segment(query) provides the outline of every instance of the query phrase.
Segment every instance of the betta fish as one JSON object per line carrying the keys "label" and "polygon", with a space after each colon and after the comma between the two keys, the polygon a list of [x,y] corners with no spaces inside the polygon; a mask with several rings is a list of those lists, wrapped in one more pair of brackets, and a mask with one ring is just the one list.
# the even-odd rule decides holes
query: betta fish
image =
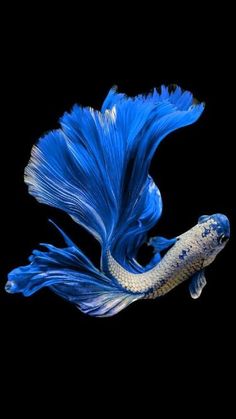
{"label": "betta fish", "polygon": [[[184,91],[179,87],[170,88],[162,86],[160,90],[154,89],[148,96],[140,95],[131,98],[113,88],[109,92],[100,111],[75,105],[70,113],[65,113],[60,120],[60,128],[44,135],[33,148],[30,160],[25,170],[25,180],[30,194],[40,202],[57,208],[64,211],[77,223],[82,226],[99,241],[101,248],[101,261],[99,270],[62,230],[55,225],[63,236],[65,244],[62,249],[49,244],[43,244],[45,250],[34,250],[29,258],[29,264],[15,269],[9,273],[6,291],[10,293],[21,293],[28,297],[45,286],[72,303],[83,312],[92,316],[103,317],[113,316],[135,301],[142,299],[153,299],[162,296],[184,281],[189,281],[189,293],[194,298],[198,298],[206,284],[205,269],[225,246],[230,236],[230,228],[228,218],[222,214],[204,215],[199,218],[197,224],[176,238],[168,239],[160,236],[149,238],[147,233],[158,221],[162,212],[162,199],[159,189],[148,172],[152,158],[160,142],[170,133],[177,129],[191,124],[198,120],[204,109],[204,104],[196,101],[190,92]],[[137,260],[138,249],[145,243],[153,247],[153,257],[146,266],[142,266]]]}

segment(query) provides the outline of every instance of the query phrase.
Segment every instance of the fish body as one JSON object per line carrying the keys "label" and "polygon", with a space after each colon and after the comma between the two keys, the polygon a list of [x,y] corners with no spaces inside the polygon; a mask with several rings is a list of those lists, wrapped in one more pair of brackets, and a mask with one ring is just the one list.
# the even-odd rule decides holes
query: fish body
{"label": "fish body", "polygon": [[[115,261],[110,252],[107,252],[107,264],[109,274],[113,276],[123,288],[131,292],[144,294],[144,298],[150,298],[154,299],[167,293],[179,284],[190,278],[196,273],[200,271],[211,263],[226,244],[230,234],[230,229],[227,217],[221,214],[216,214],[207,218],[204,222],[200,222],[195,226],[177,238],[175,243],[160,261],[151,269],[139,274],[126,271],[120,264]],[[225,238],[222,243],[219,241]]]}
{"label": "fish body", "polygon": [[[74,242],[57,226],[65,241],[65,247],[58,248],[50,244],[42,244],[46,250],[34,250],[29,259],[29,264],[15,269],[9,273],[5,291],[12,293],[19,292],[26,296],[31,295],[46,286],[60,296],[72,303],[83,312],[93,316],[104,317],[113,316],[136,300],[156,298],[165,294],[182,282],[189,279],[189,290],[192,298],[198,298],[206,284],[205,269],[215,258],[228,241],[230,233],[229,221],[225,215],[221,214],[200,217],[196,225],[186,232],[172,239],[161,237],[147,238],[148,231],[157,223],[162,213],[162,200],[160,191],[148,172],[151,160],[159,144],[168,134],[177,129],[193,123],[199,118],[205,106],[195,101],[191,93],[176,87],[172,89],[162,86],[159,92],[155,89],[147,96],[139,95],[132,99],[112,88],[99,111],[75,105],[70,113],[65,113],[60,120],[60,128],[47,134],[33,147],[30,160],[25,170],[25,179],[29,192],[40,202],[60,209],[68,213],[74,221],[82,226],[99,241],[101,248],[101,264],[100,269],[94,266]],[[143,242],[153,247],[153,257],[146,266],[141,266],[137,260],[137,253]]]}

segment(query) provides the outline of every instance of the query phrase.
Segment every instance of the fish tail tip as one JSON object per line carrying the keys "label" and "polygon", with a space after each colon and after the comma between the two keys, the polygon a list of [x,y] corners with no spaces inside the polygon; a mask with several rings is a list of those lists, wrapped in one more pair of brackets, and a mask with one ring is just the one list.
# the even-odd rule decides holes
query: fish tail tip
{"label": "fish tail tip", "polygon": [[5,286],[5,290],[6,292],[11,294],[15,292],[16,292],[16,285],[14,281],[12,280],[8,280]]}

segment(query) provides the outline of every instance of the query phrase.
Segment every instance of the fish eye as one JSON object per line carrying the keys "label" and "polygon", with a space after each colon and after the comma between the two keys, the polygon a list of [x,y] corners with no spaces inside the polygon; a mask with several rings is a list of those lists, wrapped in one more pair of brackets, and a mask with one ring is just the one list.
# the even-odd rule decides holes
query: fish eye
{"label": "fish eye", "polygon": [[219,242],[222,244],[228,240],[228,236],[227,236],[224,234],[222,234],[219,238]]}

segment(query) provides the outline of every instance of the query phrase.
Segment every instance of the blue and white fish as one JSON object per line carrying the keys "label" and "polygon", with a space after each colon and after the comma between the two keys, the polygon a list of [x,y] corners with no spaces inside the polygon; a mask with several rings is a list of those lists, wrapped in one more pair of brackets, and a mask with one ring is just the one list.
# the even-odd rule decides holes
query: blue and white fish
{"label": "blue and white fish", "polygon": [[70,113],[65,113],[60,122],[60,128],[47,134],[33,147],[31,158],[25,172],[25,181],[31,194],[40,202],[63,210],[69,214],[75,222],[87,229],[101,244],[101,265],[99,271],[74,243],[58,228],[64,238],[66,247],[60,248],[44,243],[45,251],[35,250],[29,259],[30,264],[13,270],[9,274],[6,290],[10,293],[22,293],[27,297],[43,287],[49,287],[52,291],[74,304],[83,312],[93,316],[111,316],[117,313],[136,300],[154,298],[165,294],[182,282],[188,280],[190,293],[193,298],[198,298],[206,284],[205,269],[225,246],[230,236],[229,221],[225,215],[219,214],[201,216],[196,225],[186,232],[173,239],[154,237],[148,240],[148,244],[153,247],[154,253],[153,258],[147,266],[141,266],[136,259],[138,250],[147,240],[147,232],[156,224],[162,213],[162,201],[160,191],[148,173],[151,160],[159,144],[170,132],[195,122],[203,112],[204,104],[195,102],[191,93],[178,87],[172,89],[162,86],[159,93],[156,89],[149,95],[130,98],[112,88],[103,104],[101,111],[75,105]]}

